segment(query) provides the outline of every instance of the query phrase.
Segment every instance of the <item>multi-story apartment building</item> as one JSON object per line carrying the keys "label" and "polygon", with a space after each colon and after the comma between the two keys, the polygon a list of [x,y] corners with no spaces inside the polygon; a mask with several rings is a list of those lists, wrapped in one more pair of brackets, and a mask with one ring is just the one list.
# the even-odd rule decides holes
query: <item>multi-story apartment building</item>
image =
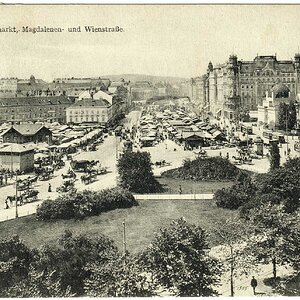
{"label": "multi-story apartment building", "polygon": [[16,93],[17,95],[18,85],[18,79],[16,78],[1,78],[0,81],[0,98],[7,97],[15,97]]}
{"label": "multi-story apartment building", "polygon": [[0,123],[6,122],[10,122],[15,123],[29,121],[45,121],[52,122],[56,121],[62,123],[66,122],[66,108],[72,104],[71,100],[64,96],[60,96],[56,97],[49,96],[47,97],[36,97],[14,98],[4,98],[0,99]]}
{"label": "multi-story apartment building", "polygon": [[89,98],[87,99],[83,99],[75,103],[68,107],[66,111],[66,115],[67,123],[79,124],[84,122],[89,123],[99,123],[103,125],[109,122],[112,118],[114,114],[114,106],[110,104],[107,100],[103,99],[95,99]]}
{"label": "multi-story apartment building", "polygon": [[205,87],[206,75],[202,76],[193,78],[192,77],[190,83],[191,87],[190,88],[190,92],[189,96],[191,101],[195,106],[197,108],[197,112],[203,116],[204,110],[208,108],[207,106],[205,94]]}
{"label": "multi-story apartment building", "polygon": [[291,90],[291,95],[297,95],[300,91],[300,54],[296,54],[293,60],[277,60],[276,55],[264,56],[256,56],[253,61],[246,61],[240,60],[234,55],[230,55],[229,60],[223,64],[214,66],[210,61],[205,78],[205,88],[202,94],[202,99],[200,100],[211,113],[216,116],[223,116],[230,119],[234,118],[240,109],[257,110],[258,105],[261,105],[267,91],[279,83],[285,84]]}
{"label": "multi-story apartment building", "polygon": [[153,98],[155,94],[155,89],[151,83],[147,81],[137,81],[136,83],[131,86],[130,93],[132,103],[139,104],[145,104],[147,100]]}

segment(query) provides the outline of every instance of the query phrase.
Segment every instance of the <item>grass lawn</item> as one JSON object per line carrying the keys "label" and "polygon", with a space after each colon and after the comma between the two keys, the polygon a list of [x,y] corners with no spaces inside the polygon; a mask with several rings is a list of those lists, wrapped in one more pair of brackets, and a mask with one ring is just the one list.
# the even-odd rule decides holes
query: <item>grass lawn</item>
{"label": "grass lawn", "polygon": [[219,223],[236,214],[236,212],[216,207],[212,201],[208,200],[142,200],[139,206],[128,209],[119,209],[96,216],[87,218],[81,221],[69,220],[63,220],[52,222],[37,221],[34,215],[0,223],[0,238],[9,237],[14,234],[18,234],[23,241],[30,247],[37,247],[46,242],[57,240],[65,229],[69,229],[75,234],[84,234],[88,236],[95,236],[101,233],[113,239],[118,247],[122,250],[122,223],[125,217],[126,221],[127,248],[132,253],[136,253],[144,249],[149,244],[152,239],[154,234],[160,227],[168,225],[172,219],[183,217],[189,222],[199,225],[210,233],[217,223]]}
{"label": "grass lawn", "polygon": [[181,184],[182,192],[183,194],[198,193],[198,194],[205,193],[213,193],[217,190],[221,188],[224,188],[229,187],[233,185],[233,182],[229,181],[200,181],[186,180],[174,178],[162,177],[157,178],[157,179],[162,185],[164,189],[164,193],[173,194],[178,194],[179,192],[179,187]]}

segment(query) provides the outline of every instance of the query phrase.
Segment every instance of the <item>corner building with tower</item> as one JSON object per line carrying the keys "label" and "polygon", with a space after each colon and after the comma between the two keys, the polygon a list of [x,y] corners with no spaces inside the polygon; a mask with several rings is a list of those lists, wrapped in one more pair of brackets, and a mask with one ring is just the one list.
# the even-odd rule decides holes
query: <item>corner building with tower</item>
{"label": "corner building with tower", "polygon": [[256,111],[266,97],[266,93],[272,89],[275,85],[281,83],[287,86],[291,93],[291,97],[295,99],[300,90],[300,54],[296,54],[293,60],[277,60],[276,55],[264,56],[256,56],[253,61],[248,61],[238,60],[237,55],[230,55],[228,61],[223,64],[213,66],[212,62],[209,62],[206,74],[200,77],[198,88],[200,97],[194,99],[203,114],[211,113],[214,117],[224,117],[228,119],[234,119],[238,113],[242,110]]}

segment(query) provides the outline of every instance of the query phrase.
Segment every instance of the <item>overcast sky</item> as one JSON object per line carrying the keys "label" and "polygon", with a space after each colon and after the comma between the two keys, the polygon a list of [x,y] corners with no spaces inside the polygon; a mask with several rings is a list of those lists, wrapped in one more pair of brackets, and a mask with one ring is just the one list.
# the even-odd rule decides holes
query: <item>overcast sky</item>
{"label": "overcast sky", "polygon": [[[300,6],[265,5],[261,6],[237,5],[201,5],[171,6],[165,5],[99,6],[95,5],[24,6],[0,6],[0,27],[15,26],[20,29],[24,26],[44,26],[66,28],[64,33],[0,33],[0,54],[1,60],[0,77],[12,77],[27,78],[32,74],[37,78],[48,80],[58,77],[85,77],[127,73],[189,77],[196,76],[204,73],[210,60],[214,63],[224,62],[233,51],[239,59],[251,60],[257,55],[271,55],[277,53],[278,59],[291,59],[298,50],[300,43]],[[84,25],[93,25],[97,27],[112,26],[121,26],[126,30],[122,33],[83,33]],[[82,33],[67,33],[68,27],[77,27],[81,26]]]}

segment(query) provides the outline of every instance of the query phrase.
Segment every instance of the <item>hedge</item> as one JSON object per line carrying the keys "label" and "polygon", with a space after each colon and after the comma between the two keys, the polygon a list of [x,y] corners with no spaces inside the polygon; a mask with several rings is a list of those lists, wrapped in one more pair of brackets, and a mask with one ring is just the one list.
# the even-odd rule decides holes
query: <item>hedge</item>
{"label": "hedge", "polygon": [[215,180],[219,181],[228,180],[235,180],[240,173],[239,169],[227,159],[220,157],[210,157],[206,158],[198,158],[194,160],[185,160],[183,166],[176,169],[171,170],[167,171],[162,174],[165,177],[188,179],[199,181],[206,180],[204,181]]}
{"label": "hedge", "polygon": [[61,196],[54,200],[45,200],[37,209],[37,220],[73,219],[80,219],[89,216],[98,215],[104,212],[120,208],[128,208],[139,205],[138,203],[134,198],[132,194],[126,190],[118,188],[110,188],[112,189],[107,189],[97,192],[87,190],[73,194]]}

